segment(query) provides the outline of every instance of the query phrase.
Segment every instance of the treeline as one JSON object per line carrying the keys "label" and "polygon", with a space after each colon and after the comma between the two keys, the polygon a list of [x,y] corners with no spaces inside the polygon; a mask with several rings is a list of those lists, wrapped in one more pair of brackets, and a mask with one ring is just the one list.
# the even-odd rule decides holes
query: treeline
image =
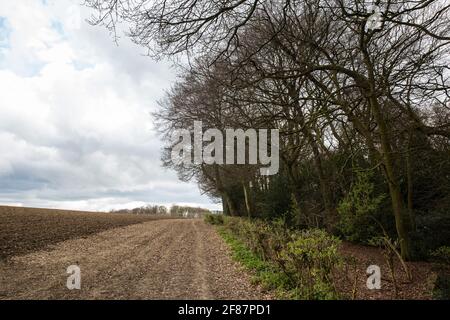
{"label": "treeline", "polygon": [[200,218],[207,214],[212,213],[207,209],[196,207],[184,206],[172,205],[169,210],[166,206],[150,205],[131,209],[112,210],[111,213],[128,214],[147,215],[166,216],[188,218]]}
{"label": "treeline", "polygon": [[[380,1],[383,22],[376,31],[367,22],[371,15],[364,1],[324,0],[240,1],[181,0],[161,1],[92,0],[87,3],[98,10],[101,18],[91,21],[112,28],[118,21],[125,20],[131,25],[130,36],[157,56],[188,53],[190,64],[180,69],[179,79],[161,103],[161,110],[157,115],[160,130],[167,136],[164,164],[176,170],[182,180],[195,179],[204,193],[222,200],[225,214],[271,219],[283,216],[290,225],[300,228],[320,227],[353,241],[367,242],[381,233],[397,239],[404,259],[426,256],[430,250],[449,244],[450,234],[450,7],[446,1]],[[205,129],[216,128],[224,132],[227,128],[280,129],[280,172],[275,176],[260,176],[258,165],[188,164],[171,160],[172,136],[179,129],[193,130],[194,121],[202,121]]]}

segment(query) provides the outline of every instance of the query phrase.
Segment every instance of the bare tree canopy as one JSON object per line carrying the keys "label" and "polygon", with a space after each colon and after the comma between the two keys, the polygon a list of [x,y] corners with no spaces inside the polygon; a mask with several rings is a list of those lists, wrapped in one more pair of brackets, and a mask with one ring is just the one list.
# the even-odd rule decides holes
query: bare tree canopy
{"label": "bare tree canopy", "polygon": [[[151,54],[174,54],[185,52],[222,54],[232,52],[238,47],[247,26],[267,20],[278,27],[273,30],[275,35],[291,23],[291,17],[299,17],[298,13],[308,8],[315,7],[327,12],[344,21],[364,25],[371,13],[367,11],[367,1],[323,0],[283,0],[277,1],[263,0],[100,0],[86,0],[84,4],[97,10],[96,14],[91,17],[90,22],[97,25],[104,25],[114,33],[118,22],[127,22],[130,26],[129,36],[137,43],[148,48]],[[393,24],[413,28],[439,40],[450,40],[449,25],[446,21],[450,5],[445,0],[430,0],[426,1],[377,1],[373,3],[384,6],[383,19],[385,24]],[[423,15],[426,10],[429,15]]]}
{"label": "bare tree canopy", "polygon": [[[348,226],[343,228],[346,212],[355,212],[344,206],[350,194],[355,194],[358,183],[372,184],[368,189],[374,193],[364,204],[377,203],[380,207],[364,219],[374,219],[390,226],[397,236],[403,257],[408,260],[413,256],[416,245],[414,238],[421,228],[417,223],[427,214],[442,215],[433,202],[449,204],[450,110],[450,3],[442,0],[410,1],[373,1],[380,15],[375,27],[369,22],[375,11],[364,1],[324,0],[236,0],[210,1],[174,0],[170,1],[118,0],[88,0],[85,4],[96,9],[97,15],[92,17],[91,23],[107,26],[112,32],[121,21],[130,25],[129,36],[156,56],[172,56],[187,52],[193,59],[161,104],[160,110],[156,115],[160,129],[168,141],[164,159],[166,165],[175,169],[183,180],[196,179],[202,190],[213,198],[222,200],[228,214],[271,217],[288,212],[295,216],[295,224],[303,226],[321,226],[329,229],[354,230]],[[240,128],[278,128],[281,134],[280,155],[282,162],[281,173],[269,178],[260,176],[256,166],[231,166],[220,164],[204,164],[182,165],[172,162],[169,155],[172,147],[169,137],[175,130],[184,129],[192,131],[193,121],[203,121],[206,126],[224,130],[229,127]],[[430,176],[434,164],[440,168],[426,184],[420,177]],[[431,194],[422,190],[435,190]]]}

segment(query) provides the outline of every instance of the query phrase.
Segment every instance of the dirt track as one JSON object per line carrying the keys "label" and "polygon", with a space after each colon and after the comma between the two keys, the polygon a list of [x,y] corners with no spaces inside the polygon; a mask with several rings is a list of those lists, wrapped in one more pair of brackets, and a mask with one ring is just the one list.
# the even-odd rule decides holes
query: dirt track
{"label": "dirt track", "polygon": [[[237,264],[231,260],[227,247],[212,227],[199,220],[158,220],[109,230],[82,238],[64,241],[52,246],[50,250],[37,251],[26,255],[13,257],[6,262],[0,262],[0,299],[227,299],[261,299],[268,298],[257,288],[251,285],[249,276],[240,270]],[[81,290],[70,291],[66,287],[67,276],[66,271],[67,267],[75,264],[81,268]]]}

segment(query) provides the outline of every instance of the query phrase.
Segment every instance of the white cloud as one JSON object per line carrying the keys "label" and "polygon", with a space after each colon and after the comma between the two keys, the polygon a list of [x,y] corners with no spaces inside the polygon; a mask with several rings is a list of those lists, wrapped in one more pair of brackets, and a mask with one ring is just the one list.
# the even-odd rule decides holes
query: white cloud
{"label": "white cloud", "polygon": [[167,204],[176,203],[190,203],[216,208],[206,197],[201,196],[196,186],[179,182],[174,173],[161,168],[159,157],[161,143],[155,135],[150,114],[174,78],[168,63],[158,63],[142,55],[143,50],[123,37],[117,47],[105,29],[90,26],[83,20],[90,15],[88,9],[78,6],[76,1],[64,0],[53,1],[24,0],[20,1],[2,1],[0,5],[0,38],[0,86],[2,93],[0,104],[0,203],[80,209],[103,210],[147,203]]}

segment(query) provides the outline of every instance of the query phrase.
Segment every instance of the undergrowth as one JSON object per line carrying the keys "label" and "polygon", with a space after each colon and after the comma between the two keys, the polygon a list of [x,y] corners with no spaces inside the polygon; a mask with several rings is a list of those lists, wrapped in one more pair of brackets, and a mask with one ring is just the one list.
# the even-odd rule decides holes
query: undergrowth
{"label": "undergrowth", "polygon": [[323,231],[317,229],[298,231],[288,229],[282,221],[268,222],[226,217],[223,225],[219,227],[219,232],[231,248],[234,258],[253,273],[253,281],[261,285],[265,289],[273,291],[281,299],[322,300],[335,299],[339,298],[334,284],[333,271],[341,265],[342,260],[337,251],[339,240]]}

